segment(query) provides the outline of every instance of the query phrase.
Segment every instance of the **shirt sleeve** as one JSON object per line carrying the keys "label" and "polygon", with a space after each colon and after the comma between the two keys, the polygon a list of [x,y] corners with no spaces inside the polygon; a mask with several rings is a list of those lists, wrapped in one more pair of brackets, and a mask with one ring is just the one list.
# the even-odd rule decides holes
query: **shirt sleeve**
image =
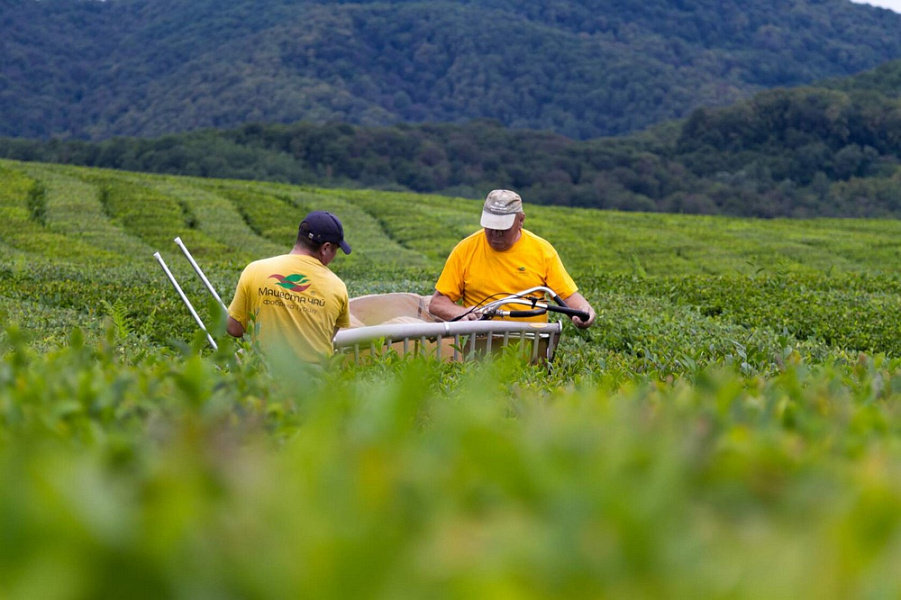
{"label": "shirt sleeve", "polygon": [[246,267],[240,277],[236,289],[235,294],[228,308],[228,315],[240,323],[246,329],[248,321],[248,315],[247,296],[245,292],[247,287],[246,280],[248,276]]}
{"label": "shirt sleeve", "polygon": [[463,267],[460,256],[460,252],[459,244],[453,250],[447,260],[440,276],[435,286],[437,291],[450,298],[452,302],[456,302],[462,298],[464,290],[464,278]]}
{"label": "shirt sleeve", "polygon": [[548,258],[547,274],[546,278],[547,286],[553,290],[563,299],[567,298],[578,291],[578,288],[571,276],[567,272],[558,254],[555,249],[551,248],[551,254]]}

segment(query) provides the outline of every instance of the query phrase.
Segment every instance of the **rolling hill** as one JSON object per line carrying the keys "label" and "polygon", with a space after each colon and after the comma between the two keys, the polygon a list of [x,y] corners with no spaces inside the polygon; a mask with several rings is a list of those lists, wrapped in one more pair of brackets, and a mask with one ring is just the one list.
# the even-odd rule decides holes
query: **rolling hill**
{"label": "rolling hill", "polygon": [[[364,190],[310,188],[270,183],[165,176],[0,160],[3,217],[2,256],[6,262],[25,261],[36,266],[70,265],[91,268],[100,262],[117,267],[150,263],[153,251],[173,251],[172,238],[180,236],[200,261],[235,276],[245,263],[257,257],[286,251],[293,243],[298,222],[309,210],[331,210],[340,216],[356,251],[334,263],[338,272],[355,273],[386,270],[426,274],[429,287],[455,242],[478,229],[479,200]],[[901,222],[833,219],[760,221],[719,217],[638,213],[533,205],[527,203],[527,227],[557,244],[566,264],[577,274],[603,273],[633,274],[638,264],[645,275],[752,273],[771,264],[789,272],[901,272],[901,265],[894,261],[901,243]]]}

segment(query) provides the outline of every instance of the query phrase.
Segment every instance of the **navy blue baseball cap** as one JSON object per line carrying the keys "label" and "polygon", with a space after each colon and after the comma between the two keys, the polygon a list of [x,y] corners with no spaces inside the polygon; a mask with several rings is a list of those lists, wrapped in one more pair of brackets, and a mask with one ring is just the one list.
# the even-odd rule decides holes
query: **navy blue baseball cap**
{"label": "navy blue baseball cap", "polygon": [[317,243],[321,243],[328,242],[336,244],[347,254],[351,254],[351,247],[344,239],[344,234],[343,227],[339,219],[332,213],[325,211],[313,211],[306,216],[301,223],[300,228],[301,234],[313,241]]}

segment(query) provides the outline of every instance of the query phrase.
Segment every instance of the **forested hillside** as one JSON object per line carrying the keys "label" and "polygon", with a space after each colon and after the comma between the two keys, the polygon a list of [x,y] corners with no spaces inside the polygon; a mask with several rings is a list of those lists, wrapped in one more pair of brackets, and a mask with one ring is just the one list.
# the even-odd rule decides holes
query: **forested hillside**
{"label": "forested hillside", "polygon": [[628,132],[670,119],[685,117],[695,108],[730,104],[768,87],[801,85],[824,77],[849,75],[901,56],[901,15],[844,0],[754,1],[697,0],[693,2],[596,0],[529,0],[341,2],[118,0],[102,2],[75,0],[2,0],[0,12],[0,135],[31,138],[66,137],[101,139],[117,135],[152,136],[207,127],[232,128],[251,121],[274,123],[341,121],[366,126],[493,119],[507,127],[553,131],[578,140]]}
{"label": "forested hillside", "polygon": [[552,133],[508,129],[495,122],[474,122],[463,125],[402,125],[372,128],[340,124],[246,125],[234,130],[208,130],[153,139],[117,138],[102,143],[0,139],[0,157],[172,174],[417,191],[477,198],[496,187],[516,188],[531,203],[615,209],[766,217],[783,216],[901,216],[898,164],[901,150],[900,60],[852,78],[830,81],[819,87],[769,90],[729,107],[697,110],[685,121],[670,123],[651,132],[625,137],[577,141]]}

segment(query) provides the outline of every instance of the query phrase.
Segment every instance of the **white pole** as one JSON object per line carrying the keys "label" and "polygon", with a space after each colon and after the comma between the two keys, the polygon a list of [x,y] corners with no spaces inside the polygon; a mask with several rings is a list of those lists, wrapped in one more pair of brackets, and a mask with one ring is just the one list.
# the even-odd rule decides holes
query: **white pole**
{"label": "white pole", "polygon": [[207,336],[209,342],[214,350],[218,350],[218,346],[208,331],[189,300],[162,258],[158,251],[153,255],[159,263],[165,273],[173,286],[187,307],[197,323]]}
{"label": "white pole", "polygon": [[173,240],[181,249],[192,266],[205,285],[208,290],[218,302],[225,312],[227,313],[228,309],[214,288],[192,256],[180,238],[181,237],[177,237]]}

